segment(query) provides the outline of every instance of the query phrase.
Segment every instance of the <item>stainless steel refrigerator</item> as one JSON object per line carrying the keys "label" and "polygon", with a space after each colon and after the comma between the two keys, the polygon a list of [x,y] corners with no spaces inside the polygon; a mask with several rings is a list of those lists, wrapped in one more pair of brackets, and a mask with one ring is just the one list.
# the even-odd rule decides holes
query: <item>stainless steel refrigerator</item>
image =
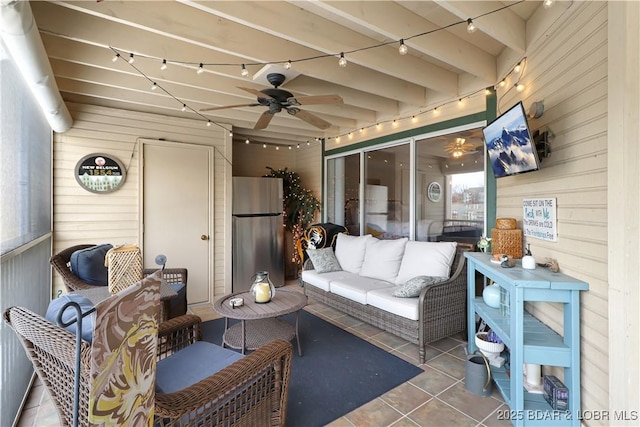
{"label": "stainless steel refrigerator", "polygon": [[257,271],[268,271],[270,279],[276,287],[284,285],[284,232],[282,211],[283,207],[283,183],[282,178],[233,177],[232,192],[233,201],[232,210],[233,230],[232,253],[232,292],[239,292],[248,291]]}

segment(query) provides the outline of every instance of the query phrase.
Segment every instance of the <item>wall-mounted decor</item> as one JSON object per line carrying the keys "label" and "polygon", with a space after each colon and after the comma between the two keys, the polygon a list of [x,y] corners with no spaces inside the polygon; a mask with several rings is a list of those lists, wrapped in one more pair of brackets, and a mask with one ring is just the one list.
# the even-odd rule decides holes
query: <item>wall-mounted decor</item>
{"label": "wall-mounted decor", "polygon": [[442,194],[441,185],[437,182],[431,182],[428,187],[427,190],[427,196],[430,201],[434,202],[438,202],[441,198],[441,192]]}
{"label": "wall-mounted decor", "polygon": [[126,176],[126,171],[123,164],[116,158],[105,154],[95,153],[83,157],[76,165],[74,174],[77,181],[81,187],[88,191],[95,193],[107,193],[112,192],[120,188],[124,183]]}
{"label": "wall-mounted decor", "polygon": [[523,199],[523,232],[525,237],[531,237],[553,242],[557,241],[556,216],[556,198],[537,198],[535,199]]}

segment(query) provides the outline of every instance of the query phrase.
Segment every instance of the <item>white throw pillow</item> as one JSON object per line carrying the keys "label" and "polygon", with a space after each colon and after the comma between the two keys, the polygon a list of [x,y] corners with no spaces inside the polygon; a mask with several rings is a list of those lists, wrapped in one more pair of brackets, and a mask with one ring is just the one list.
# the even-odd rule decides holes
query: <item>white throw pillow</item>
{"label": "white throw pillow", "polygon": [[340,232],[337,236],[335,250],[335,254],[338,261],[343,270],[356,274],[360,272],[364,259],[366,244],[368,240],[372,238],[372,235],[358,236],[351,236]]}
{"label": "white throw pillow", "polygon": [[393,240],[379,240],[373,237],[367,243],[364,260],[362,267],[359,274],[362,276],[369,277],[394,283],[402,262],[403,256],[408,239],[404,238]]}
{"label": "white throw pillow", "polygon": [[417,276],[428,276],[449,278],[451,266],[455,256],[457,244],[456,242],[433,242],[411,241],[407,243],[399,272],[395,281],[396,284],[404,284],[409,280]]}

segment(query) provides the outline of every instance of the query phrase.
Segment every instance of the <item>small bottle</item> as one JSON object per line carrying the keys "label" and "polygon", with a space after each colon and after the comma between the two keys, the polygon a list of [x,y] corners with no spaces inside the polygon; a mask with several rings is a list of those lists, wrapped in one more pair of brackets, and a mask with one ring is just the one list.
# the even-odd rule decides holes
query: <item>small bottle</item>
{"label": "small bottle", "polygon": [[525,269],[534,269],[536,268],[536,264],[535,259],[532,255],[530,249],[530,244],[527,244],[527,248],[525,254],[525,255],[522,259],[522,268]]}

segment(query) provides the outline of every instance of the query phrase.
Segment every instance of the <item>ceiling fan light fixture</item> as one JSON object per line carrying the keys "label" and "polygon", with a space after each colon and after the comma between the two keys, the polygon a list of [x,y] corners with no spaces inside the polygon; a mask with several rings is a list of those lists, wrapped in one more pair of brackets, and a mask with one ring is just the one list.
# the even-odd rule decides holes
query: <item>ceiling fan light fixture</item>
{"label": "ceiling fan light fixture", "polygon": [[403,39],[400,40],[399,53],[401,55],[406,55],[408,52],[408,48],[405,44]]}
{"label": "ceiling fan light fixture", "polygon": [[477,28],[473,22],[474,21],[470,18],[468,18],[467,21],[467,31],[470,33],[474,33],[477,29]]}
{"label": "ceiling fan light fixture", "polygon": [[241,72],[241,76],[243,77],[247,77],[249,73],[245,66],[245,64],[242,64]]}
{"label": "ceiling fan light fixture", "polygon": [[446,145],[444,149],[449,155],[451,158],[458,159],[467,154],[475,152],[476,148],[470,144],[466,144],[466,139],[462,138],[457,138]]}
{"label": "ceiling fan light fixture", "polygon": [[345,68],[347,65],[347,61],[345,57],[343,51],[340,55],[340,59],[339,59],[338,63],[340,67]]}

